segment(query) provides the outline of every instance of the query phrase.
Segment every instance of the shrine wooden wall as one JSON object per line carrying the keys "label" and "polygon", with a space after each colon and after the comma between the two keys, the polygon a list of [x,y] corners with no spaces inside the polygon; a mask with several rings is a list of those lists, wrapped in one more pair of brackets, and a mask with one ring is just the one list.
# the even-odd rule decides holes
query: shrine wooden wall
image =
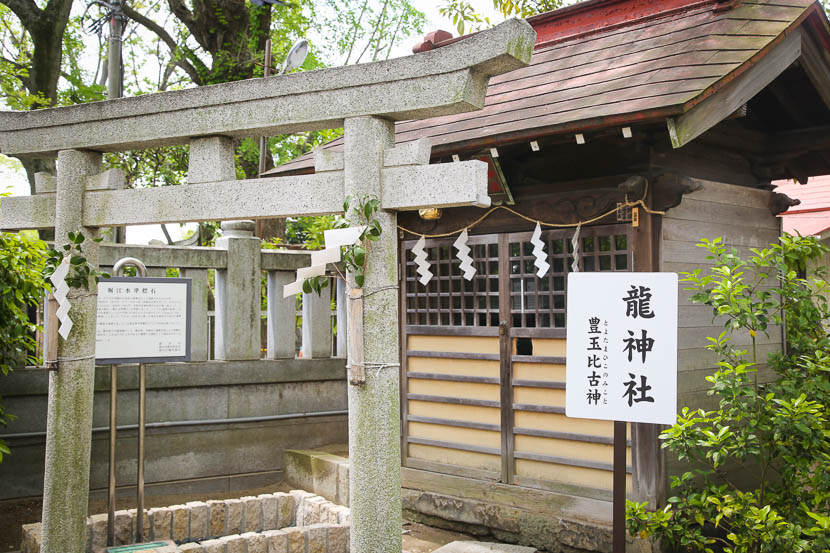
{"label": "shrine wooden wall", "polygon": [[[704,275],[713,264],[713,260],[707,259],[708,249],[697,247],[699,240],[722,237],[727,247],[736,249],[739,255],[745,258],[751,255],[750,248],[763,248],[776,241],[779,234],[779,221],[768,208],[771,192],[712,181],[701,181],[704,189],[684,197],[680,205],[668,211],[662,222],[662,271],[682,273],[700,268]],[[708,337],[717,337],[724,329],[724,317],[713,318],[713,309],[708,306],[690,303],[693,291],[683,290],[690,285],[683,282],[681,273],[680,290],[678,352],[678,407],[713,407],[713,399],[705,395],[711,384],[704,379],[714,371],[716,360],[715,354],[705,349]],[[780,326],[771,326],[766,333],[759,333],[756,340],[760,375],[764,378],[769,378],[769,372],[764,363],[768,354],[780,350],[782,343],[782,332]],[[751,350],[751,339],[747,332],[731,333],[732,344]],[[746,278],[752,278],[753,274],[747,273]]]}

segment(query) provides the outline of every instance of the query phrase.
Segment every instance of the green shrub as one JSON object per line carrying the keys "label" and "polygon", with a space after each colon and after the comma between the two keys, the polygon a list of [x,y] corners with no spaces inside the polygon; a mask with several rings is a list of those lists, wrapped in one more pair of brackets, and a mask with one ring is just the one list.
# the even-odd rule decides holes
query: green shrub
{"label": "green shrub", "polygon": [[[36,307],[43,296],[45,284],[43,274],[45,262],[45,243],[21,234],[0,233],[0,371],[4,375],[15,369],[37,362],[33,356],[36,350],[35,333],[38,327],[30,321],[27,311],[31,307]],[[0,425],[6,426],[15,417],[5,412],[0,397]],[[0,440],[0,462],[5,454],[10,453],[6,443]]]}
{"label": "green shrub", "polygon": [[[715,315],[725,316],[725,330],[706,347],[718,354],[719,361],[708,394],[719,399],[718,409],[708,411],[683,408],[676,424],[661,434],[662,446],[687,463],[689,470],[671,479],[672,496],[663,510],[649,511],[646,504],[627,503],[627,524],[630,534],[659,540],[674,551],[721,551],[736,553],[825,552],[830,548],[830,420],[830,341],[826,329],[829,308],[822,294],[827,291],[823,266],[807,275],[809,264],[827,250],[812,238],[785,236],[767,249],[754,249],[746,261],[725,247],[721,239],[700,242],[699,246],[708,249],[715,266],[703,277],[700,270],[684,274],[695,302],[712,306]],[[772,382],[758,381],[757,337],[771,326],[786,324],[787,352],[770,355],[766,362],[775,373]],[[730,340],[738,333],[749,337],[750,351],[735,347]]]}

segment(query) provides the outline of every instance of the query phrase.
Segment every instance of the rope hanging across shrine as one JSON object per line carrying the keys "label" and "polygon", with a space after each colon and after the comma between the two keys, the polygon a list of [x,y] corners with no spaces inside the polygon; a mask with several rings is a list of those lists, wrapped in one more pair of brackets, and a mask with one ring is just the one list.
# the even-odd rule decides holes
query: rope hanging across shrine
{"label": "rope hanging across shrine", "polygon": [[422,233],[397,225],[399,230],[421,238],[411,250],[414,255],[421,284],[425,285],[432,279],[433,275],[429,269],[430,265],[425,248],[425,242],[427,238],[432,239],[443,238],[460,235],[453,245],[458,251],[458,256],[466,280],[471,281],[476,271],[473,265],[473,259],[469,256],[470,248],[466,243],[468,231],[481,223],[493,213],[499,210],[504,210],[512,214],[536,225],[531,242],[535,246],[533,252],[536,258],[537,276],[542,279],[550,268],[546,260],[547,255],[543,249],[543,243],[540,239],[541,227],[558,228],[577,228],[574,237],[573,268],[574,272],[578,271],[578,244],[579,236],[582,226],[592,224],[612,215],[623,209],[641,207],[647,214],[666,215],[665,211],[654,210],[648,207],[645,202],[648,192],[649,181],[645,179],[645,185],[642,199],[631,201],[625,195],[625,201],[604,213],[589,219],[573,223],[551,223],[532,218],[504,205],[492,207],[480,217],[471,223],[457,230],[435,234]]}

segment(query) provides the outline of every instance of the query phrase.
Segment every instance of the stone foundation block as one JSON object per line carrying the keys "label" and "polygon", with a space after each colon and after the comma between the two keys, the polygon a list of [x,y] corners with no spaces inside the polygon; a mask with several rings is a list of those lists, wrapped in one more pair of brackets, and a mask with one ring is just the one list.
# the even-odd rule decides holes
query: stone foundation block
{"label": "stone foundation block", "polygon": [[42,527],[41,523],[35,523],[22,526],[22,530],[21,553],[40,553],[40,550],[42,538]]}
{"label": "stone foundation block", "polygon": [[237,534],[233,534],[235,535],[225,536],[219,539],[225,543],[225,553],[246,553],[246,540],[241,536]]}
{"label": "stone foundation block", "polygon": [[210,508],[207,503],[198,501],[186,503],[190,510],[190,526],[189,539],[197,541],[208,538],[214,534],[210,534]]}
{"label": "stone foundation block", "polygon": [[240,499],[228,499],[224,501],[227,515],[226,520],[226,534],[238,534],[242,532],[244,520],[244,505]]}
{"label": "stone foundation block", "polygon": [[290,494],[281,492],[274,494],[277,499],[277,528],[282,528],[294,526],[295,506],[295,497]]}
{"label": "stone foundation block", "polygon": [[[152,526],[149,514],[149,510],[145,509],[143,519],[142,517],[143,529],[143,537],[146,542],[152,539]],[[136,509],[129,509],[128,512],[131,518],[131,543],[137,541],[137,529],[138,517]]]}
{"label": "stone foundation block", "polygon": [[245,512],[244,519],[244,528],[245,532],[258,532],[262,530],[262,507],[260,498],[248,496],[240,499],[243,503]]}
{"label": "stone foundation block", "polygon": [[306,534],[303,529],[296,527],[290,527],[283,530],[287,536],[288,540],[288,553],[305,553],[306,541]]}
{"label": "stone foundation block", "polygon": [[257,497],[260,501],[262,513],[262,530],[269,530],[276,529],[278,520],[277,512],[278,506],[278,498],[272,494],[262,494]]}
{"label": "stone foundation block", "polygon": [[172,539],[177,542],[187,541],[189,535],[190,509],[184,505],[175,505],[170,507],[172,524],[171,528],[172,532]]}
{"label": "stone foundation block", "polygon": [[326,553],[327,549],[327,525],[316,524],[309,527],[307,535],[308,543],[308,553]]}
{"label": "stone foundation block", "polygon": [[212,539],[201,542],[202,548],[203,546],[204,553],[226,553],[226,543],[220,539]]}
{"label": "stone foundation block", "polygon": [[[172,514],[169,508],[152,508],[149,512],[152,524],[152,540],[167,540],[171,539],[172,533]],[[144,539],[148,539],[146,535]]]}
{"label": "stone foundation block", "polygon": [[92,549],[103,549],[107,547],[107,524],[108,514],[97,514],[88,517],[88,523],[92,529]]}
{"label": "stone foundation block", "polygon": [[241,536],[245,541],[247,545],[246,553],[268,553],[267,548],[267,538],[262,534],[255,532],[248,532],[241,535]]}
{"label": "stone foundation block", "polygon": [[126,545],[132,543],[133,518],[130,512],[126,510],[119,510],[114,513],[115,519],[115,545]]}
{"label": "stone foundation block", "polygon": [[209,507],[209,535],[213,537],[221,536],[225,534],[227,509],[224,501],[220,500],[209,500],[207,503]]}
{"label": "stone foundation block", "polygon": [[180,553],[204,553],[204,549],[201,544],[190,542],[192,543],[187,543],[182,545],[178,548]]}
{"label": "stone foundation block", "polygon": [[267,540],[267,553],[288,553],[288,534],[281,530],[268,530],[263,533]]}
{"label": "stone foundation block", "polygon": [[345,553],[348,548],[348,542],[346,530],[343,526],[333,524],[328,526],[328,553]]}

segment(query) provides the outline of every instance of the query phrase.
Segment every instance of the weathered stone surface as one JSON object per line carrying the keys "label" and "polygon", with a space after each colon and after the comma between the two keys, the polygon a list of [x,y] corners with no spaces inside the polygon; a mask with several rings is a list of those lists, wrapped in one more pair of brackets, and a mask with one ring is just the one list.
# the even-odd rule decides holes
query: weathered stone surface
{"label": "weathered stone surface", "polygon": [[35,523],[22,526],[21,553],[40,553],[41,540],[42,536],[42,525],[39,523]]}
{"label": "weathered stone surface", "polygon": [[344,526],[332,524],[328,526],[328,553],[346,553],[348,539]]}
{"label": "weathered stone surface", "polygon": [[[93,278],[88,290],[71,289],[68,294],[72,307],[70,316],[74,324],[69,340],[59,340],[58,345],[59,370],[50,372],[47,414],[45,464],[43,490],[43,529],[42,550],[46,553],[64,553],[68,551],[80,551],[86,546],[85,521],[87,514],[90,470],[92,415],[95,365],[94,364],[97,285]],[[58,244],[69,242],[69,232],[82,232],[87,239],[83,245],[83,252],[90,266],[96,269],[99,260],[98,229],[83,227],[79,211],[84,203],[84,184],[87,176],[101,171],[102,154],[85,151],[65,150],[58,155],[57,192],[55,196],[55,237]],[[7,208],[4,199],[2,213]]]}
{"label": "weathered stone surface", "polygon": [[225,542],[220,539],[213,539],[200,542],[204,550],[204,553],[226,553],[226,546]]}
{"label": "weathered stone surface", "polygon": [[435,550],[435,553],[532,553],[536,553],[537,549],[533,547],[487,542],[463,541],[454,541]]}
{"label": "weathered stone surface", "polygon": [[278,501],[278,520],[277,522],[278,528],[284,528],[292,526],[294,523],[294,519],[296,500],[294,495],[281,492],[275,494]]}
{"label": "weathered stone surface", "polygon": [[302,305],[302,358],[326,358],[331,357],[331,345],[332,347],[330,293],[319,295],[315,293],[309,294],[304,293]]}
{"label": "weathered stone surface", "polygon": [[150,509],[150,515],[152,520],[153,536],[153,540],[158,540],[171,539],[172,533],[172,514],[170,509],[166,508],[154,508]]}
{"label": "weathered stone surface", "polygon": [[133,522],[131,513],[126,510],[120,510],[114,512],[115,520],[115,525],[114,529],[115,533],[115,545],[124,545],[132,543],[132,528]]}
{"label": "weathered stone surface", "polygon": [[303,72],[264,79],[257,79],[53,109],[0,114],[0,151],[6,154],[44,154],[67,148],[99,148],[103,150],[122,150],[185,142],[194,136],[225,135],[234,137],[277,134],[341,126],[344,116],[381,115],[392,120],[406,120],[463,112],[483,106],[488,77],[528,64],[535,41],[535,33],[527,22],[514,19],[450,45],[426,53],[374,63]]}
{"label": "weathered stone surface", "polygon": [[268,553],[288,553],[288,535],[281,530],[267,530],[263,532],[263,536],[267,538],[267,549]]}
{"label": "weathered stone surface", "polygon": [[105,548],[107,544],[107,524],[108,514],[96,514],[89,517],[91,528],[92,526],[92,542],[93,548]]}
{"label": "weathered stone surface", "polygon": [[86,190],[119,190],[126,187],[126,175],[123,170],[117,168],[113,168],[100,173],[91,175],[87,177],[86,186]]}
{"label": "weathered stone surface", "polygon": [[260,333],[249,331],[253,328],[260,328],[261,276],[260,239],[253,236],[254,225],[253,221],[222,222],[223,237],[216,240],[216,248],[228,250],[228,268],[215,271],[216,304],[215,343],[215,355],[217,359],[233,360],[260,359]]}
{"label": "weathered stone surface", "polygon": [[307,537],[308,541],[308,553],[326,553],[327,543],[327,537],[328,525],[320,524],[313,524],[308,529]]}
{"label": "weathered stone surface", "polygon": [[241,536],[237,534],[233,535],[218,538],[225,543],[226,553],[245,553],[246,545],[246,540]]}
{"label": "weathered stone surface", "polygon": [[246,532],[258,532],[262,530],[262,508],[261,499],[251,496],[241,498],[245,507],[245,524],[244,524]]}
{"label": "weathered stone surface", "polygon": [[385,150],[383,162],[384,167],[389,167],[411,165],[429,165],[431,154],[431,139],[427,137],[399,145]]}
{"label": "weathered stone surface", "polygon": [[189,538],[192,540],[200,540],[209,538],[212,534],[210,532],[210,508],[207,503],[199,501],[194,501],[186,504],[190,510],[190,529]]}
{"label": "weathered stone surface", "polygon": [[[152,539],[152,523],[148,509],[145,509],[142,519],[143,529],[143,537],[145,541]],[[131,529],[132,533],[131,538],[132,541],[137,541],[138,537],[137,526],[138,522],[137,509],[129,509],[128,512],[131,518]]]}
{"label": "weathered stone surface", "polygon": [[288,553],[305,553],[306,543],[306,529],[295,527],[283,528],[283,531],[286,535],[288,540]]}
{"label": "weathered stone surface", "polygon": [[520,524],[517,510],[495,504],[462,499],[455,497],[426,492],[421,492],[413,490],[403,490],[403,508],[407,510],[416,511],[426,515],[440,517],[465,524],[477,525],[494,528],[510,532],[520,532]]}
{"label": "weathered stone surface", "polygon": [[488,168],[486,163],[474,160],[464,162],[417,166],[405,166],[382,169],[383,194],[381,205],[382,209],[401,211],[416,210],[428,207],[438,207],[443,208],[465,206],[489,207],[491,202],[487,192],[487,176]]}
{"label": "weathered stone surface", "polygon": [[314,152],[315,173],[334,171],[342,171],[344,167],[344,159],[343,152],[320,147],[315,149]]}
{"label": "weathered stone surface", "polygon": [[230,535],[242,532],[244,512],[244,504],[238,499],[226,499],[224,501],[227,514],[226,533]]}
{"label": "weathered stone surface", "polygon": [[203,553],[204,549],[200,543],[191,542],[180,545],[178,549],[180,553]]}
{"label": "weathered stone surface", "polygon": [[188,174],[187,180],[188,184],[234,180],[236,176],[234,155],[235,151],[232,139],[222,136],[190,139]]}
{"label": "weathered stone surface", "polygon": [[184,505],[174,505],[169,507],[172,517],[172,524],[171,528],[172,532],[172,539],[177,542],[181,542],[189,538],[189,527],[190,511],[188,507]]}
{"label": "weathered stone surface", "polygon": [[39,172],[34,174],[35,180],[35,194],[55,193],[57,189],[57,180],[55,176],[47,172]]}
{"label": "weathered stone surface", "polygon": [[294,271],[269,271],[267,278],[267,355],[267,359],[292,358],[296,355],[295,340],[286,339],[287,336],[293,336],[296,328],[296,298],[292,296],[287,298],[283,297],[283,287],[297,279]]}
{"label": "weathered stone surface", "polygon": [[262,530],[269,530],[276,529],[278,519],[277,515],[278,499],[274,494],[262,494],[258,496],[261,504],[262,514]]}
{"label": "weathered stone surface", "polygon": [[[366,371],[365,384],[348,386],[349,419],[350,505],[355,529],[351,536],[351,548],[358,552],[399,553],[401,549],[400,406],[399,363],[399,338],[397,332],[373,332],[369,329],[396,328],[399,322],[398,312],[397,213],[380,210],[376,216],[382,230],[379,240],[372,244],[371,260],[366,267],[364,289],[368,292],[363,301],[363,329],[350,329],[362,334],[351,334],[350,340],[359,340],[363,347],[363,363],[387,364],[386,368]],[[345,122],[344,153],[345,157],[344,188],[346,194],[358,197],[369,195],[384,196],[382,169],[383,152],[394,144],[394,124],[378,117],[348,118]],[[349,363],[355,362],[350,346]]]}
{"label": "weathered stone surface", "polygon": [[220,500],[209,500],[207,503],[209,507],[209,535],[214,537],[218,536],[225,535],[227,508],[224,501]]}
{"label": "weathered stone surface", "polygon": [[268,553],[267,548],[267,537],[260,533],[254,532],[246,532],[240,536],[245,540],[247,549],[246,548],[246,553]]}

